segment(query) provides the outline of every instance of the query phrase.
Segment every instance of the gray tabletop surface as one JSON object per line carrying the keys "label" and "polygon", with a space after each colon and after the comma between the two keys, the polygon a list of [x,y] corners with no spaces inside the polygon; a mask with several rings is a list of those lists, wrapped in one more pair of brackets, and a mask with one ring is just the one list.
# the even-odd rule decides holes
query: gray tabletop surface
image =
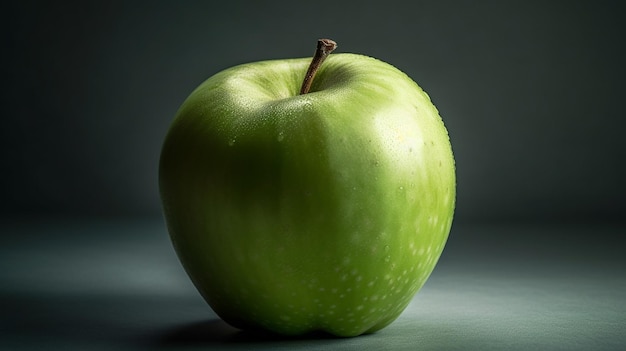
{"label": "gray tabletop surface", "polygon": [[183,271],[173,251],[162,220],[5,220],[0,223],[0,336],[0,350],[196,350],[201,349],[264,350],[269,349],[310,350],[626,350],[626,259],[623,254],[624,225],[522,224],[454,225],[446,248],[433,275],[397,321],[376,334],[342,339],[319,335],[290,339],[239,331],[220,321],[198,294]]}

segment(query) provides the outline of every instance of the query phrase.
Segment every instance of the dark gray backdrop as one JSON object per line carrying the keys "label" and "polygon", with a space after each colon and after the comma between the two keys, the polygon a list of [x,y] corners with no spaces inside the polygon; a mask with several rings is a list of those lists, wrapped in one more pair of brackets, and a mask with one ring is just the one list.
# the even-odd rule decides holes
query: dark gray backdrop
{"label": "dark gray backdrop", "polygon": [[338,51],[368,54],[393,64],[415,79],[430,95],[448,127],[456,157],[458,172],[457,221],[536,220],[569,220],[620,221],[624,210],[626,141],[622,138],[624,125],[625,31],[623,1],[330,1],[304,2],[291,1],[153,2],[53,2],[17,1],[0,4],[2,29],[2,123],[0,127],[0,156],[2,161],[0,206],[3,216],[158,216],[160,212],[157,184],[157,168],[160,145],[177,108],[192,89],[209,76],[234,64],[267,59],[310,56],[318,37],[331,37],[341,45]]}

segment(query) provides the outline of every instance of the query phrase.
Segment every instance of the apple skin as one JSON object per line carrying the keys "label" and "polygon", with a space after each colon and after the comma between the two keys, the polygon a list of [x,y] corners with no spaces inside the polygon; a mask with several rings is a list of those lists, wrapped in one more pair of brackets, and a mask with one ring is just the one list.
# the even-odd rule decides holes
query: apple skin
{"label": "apple skin", "polygon": [[165,139],[160,160],[159,179],[164,214],[173,245],[188,275],[213,310],[226,322],[240,329],[260,329],[291,336],[320,331],[339,336],[353,336],[377,331],[397,319],[432,272],[449,236],[455,204],[455,165],[447,131],[428,95],[404,73],[380,60],[356,54],[333,54],[321,65],[309,94],[297,95],[310,59],[274,60],[241,65],[217,73],[194,90],[181,107]]}

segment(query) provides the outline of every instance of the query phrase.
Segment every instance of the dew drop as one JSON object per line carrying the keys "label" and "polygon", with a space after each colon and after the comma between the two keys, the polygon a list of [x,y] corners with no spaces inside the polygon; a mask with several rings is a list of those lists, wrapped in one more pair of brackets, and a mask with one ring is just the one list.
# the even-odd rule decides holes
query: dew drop
{"label": "dew drop", "polygon": [[234,146],[234,145],[236,142],[236,138],[232,138],[234,139],[229,140],[228,145],[230,146]]}
{"label": "dew drop", "polygon": [[284,134],[283,132],[279,132],[278,137],[277,135],[277,140],[278,142],[282,142],[284,139]]}

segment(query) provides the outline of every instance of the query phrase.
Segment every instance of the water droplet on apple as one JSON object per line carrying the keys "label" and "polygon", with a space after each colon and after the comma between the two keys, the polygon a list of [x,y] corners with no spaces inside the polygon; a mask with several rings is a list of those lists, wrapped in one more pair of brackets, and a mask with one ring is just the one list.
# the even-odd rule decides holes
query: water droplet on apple
{"label": "water droplet on apple", "polygon": [[385,245],[384,247],[384,251],[387,252],[390,250],[390,246],[389,245]]}
{"label": "water droplet on apple", "polygon": [[389,255],[385,257],[384,261],[386,262],[390,262],[391,258]]}
{"label": "water droplet on apple", "polygon": [[283,132],[279,132],[278,137],[277,135],[277,140],[278,142],[282,142],[284,139],[284,134]]}
{"label": "water droplet on apple", "polygon": [[232,139],[228,142],[229,147],[230,146],[234,146],[234,145],[236,142],[236,138],[234,138]]}

